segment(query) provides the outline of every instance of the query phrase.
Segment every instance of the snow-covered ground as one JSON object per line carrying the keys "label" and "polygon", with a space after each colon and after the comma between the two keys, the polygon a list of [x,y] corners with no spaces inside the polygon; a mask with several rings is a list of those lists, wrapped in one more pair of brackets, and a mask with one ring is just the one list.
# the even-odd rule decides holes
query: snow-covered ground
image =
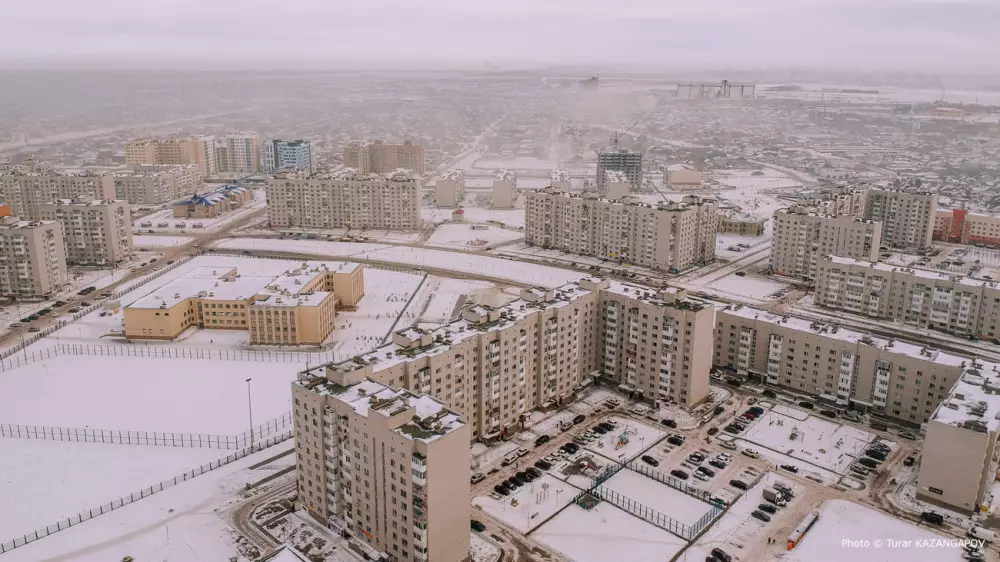
{"label": "snow-covered ground", "polygon": [[[762,491],[773,483],[776,479],[772,473],[766,473],[762,479],[731,504],[727,512],[712,525],[685,554],[687,559],[699,562],[706,559],[713,548],[720,548],[738,560],[753,560],[740,552],[743,547],[765,541],[761,534],[767,526],[750,515],[762,501]],[[792,488],[797,491],[797,487]]]}
{"label": "snow-covered ground", "polygon": [[232,451],[202,448],[185,448],[66,442],[20,439],[0,439],[0,512],[0,541],[5,541],[75,515],[82,510],[95,508],[127,495],[225,456]]}
{"label": "snow-covered ground", "polygon": [[659,512],[683,524],[690,526],[694,524],[702,517],[711,510],[711,506],[706,503],[629,469],[623,469],[601,486],[614,490],[620,494]]}
{"label": "snow-covered ground", "polygon": [[133,245],[138,248],[163,248],[167,247],[180,246],[191,242],[194,238],[181,236],[166,236],[144,235],[133,235]]}
{"label": "snow-covered ground", "polygon": [[[337,314],[335,328],[326,344],[332,344],[334,353],[339,357],[349,357],[370,351],[380,345],[395,321],[420,283],[423,275],[367,267],[364,272],[365,282],[365,295],[359,303],[356,311],[342,311]],[[416,322],[416,317],[402,318],[396,326],[398,331]]]}
{"label": "snow-covered ground", "polygon": [[472,562],[496,562],[500,559],[501,551],[499,547],[493,542],[488,540],[478,533],[472,532],[470,540],[470,551],[472,558]]}
{"label": "snow-covered ground", "polygon": [[216,434],[230,435],[244,432],[249,428],[246,378],[251,378],[254,422],[258,424],[283,415],[291,410],[291,384],[297,372],[305,368],[305,363],[128,357],[61,355],[6,372],[0,378],[0,423],[118,430]]}
{"label": "snow-covered ground", "polygon": [[952,537],[938,534],[928,527],[915,525],[862,505],[845,500],[828,500],[821,506],[819,520],[792,551],[783,554],[781,559],[787,562],[830,562],[844,560],[855,562],[883,562],[893,560],[905,560],[909,562],[956,562],[962,560],[962,547],[933,542],[928,546],[915,542],[921,540],[938,541],[951,541]]}
{"label": "snow-covered ground", "polygon": [[[496,221],[512,227],[523,227],[525,220],[525,209],[518,209],[496,210],[487,208],[467,206],[463,208],[466,221],[481,222]],[[424,206],[421,210],[421,218],[426,222],[438,223],[451,220],[454,209],[446,208],[439,208]]]}
{"label": "snow-covered ground", "polygon": [[789,284],[769,278],[750,274],[739,276],[734,274],[723,277],[705,285],[704,290],[711,293],[721,293],[737,297],[748,297],[754,299],[765,300],[778,291],[788,288]]}
{"label": "snow-covered ground", "polygon": [[758,169],[732,170],[719,170],[710,174],[710,178],[728,187],[743,188],[775,189],[797,187],[803,183],[777,170],[766,168]]}
{"label": "snow-covered ground", "polygon": [[524,238],[523,232],[501,228],[497,226],[482,225],[486,228],[473,229],[473,225],[461,223],[453,223],[439,226],[425,244],[431,246],[465,249],[482,249],[496,244]]}
{"label": "snow-covered ground", "polygon": [[570,502],[581,490],[544,473],[542,477],[524,485],[499,501],[487,496],[473,498],[473,506],[478,506],[492,516],[523,533],[530,531]]}
{"label": "snow-covered ground", "polygon": [[604,562],[616,560],[631,561],[669,561],[685,544],[684,540],[671,533],[630,514],[611,504],[602,501],[589,511],[572,503],[551,520],[547,522],[533,533],[533,538],[547,545],[575,562]]}
{"label": "snow-covered ground", "polygon": [[476,443],[472,444],[472,466],[478,471],[484,473],[494,467],[499,466],[503,458],[510,453],[517,450],[519,447],[518,443],[511,441],[507,441],[492,447],[487,447],[481,443]]}
{"label": "snow-covered ground", "polygon": [[481,302],[485,304],[498,305],[513,299],[514,295],[505,293],[489,282],[454,279],[431,276],[425,285],[430,289],[430,297],[419,317],[419,322],[425,323],[442,324],[451,319],[461,295],[466,295],[466,302]]}
{"label": "snow-covered ground", "polygon": [[645,449],[650,447],[661,438],[665,437],[665,433],[658,427],[648,425],[629,418],[614,416],[610,417],[618,423],[617,427],[586,446],[586,448],[609,459],[625,462],[638,456]]}
{"label": "snow-covered ground", "polygon": [[[788,416],[776,410],[767,412],[747,429],[742,438],[757,445],[842,475],[858,455],[862,453],[875,437],[869,432],[852,426],[842,425],[820,417],[809,415],[803,420]],[[795,434],[795,440],[791,438]]]}
{"label": "snow-covered ground", "polygon": [[[561,167],[558,161],[544,160],[532,157],[519,156],[517,157],[502,159],[489,159],[485,158],[474,161],[472,168],[476,169],[489,169],[498,170],[502,169],[517,170],[553,170]],[[490,154],[487,158],[493,158],[498,155]]]}

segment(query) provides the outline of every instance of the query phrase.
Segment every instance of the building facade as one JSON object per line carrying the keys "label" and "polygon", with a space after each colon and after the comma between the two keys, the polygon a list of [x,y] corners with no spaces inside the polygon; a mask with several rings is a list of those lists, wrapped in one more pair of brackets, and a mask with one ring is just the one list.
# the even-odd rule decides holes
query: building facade
{"label": "building facade", "polygon": [[735,234],[745,236],[760,236],[764,234],[766,225],[766,219],[735,212],[720,212],[718,222],[718,233]]}
{"label": "building facade", "polygon": [[465,176],[464,171],[457,169],[447,170],[447,172],[437,179],[435,186],[435,202],[438,207],[451,208],[459,206],[465,195]]}
{"label": "building facade", "polygon": [[228,133],[223,137],[215,139],[214,143],[215,157],[218,172],[233,175],[252,175],[261,171],[260,158],[260,141],[257,133],[246,131]]}
{"label": "building facade", "polygon": [[617,260],[665,271],[678,270],[714,260],[715,254],[718,206],[715,201],[688,195],[681,203],[669,202],[655,206],[630,200],[613,201],[590,194],[578,195],[547,188],[527,193],[525,239],[528,244],[579,254]]}
{"label": "building facade", "polygon": [[492,208],[497,209],[511,209],[515,207],[519,197],[519,193],[517,187],[517,175],[515,171],[508,170],[504,169],[497,172],[492,184]]}
{"label": "building facade", "polygon": [[703,185],[704,179],[704,174],[699,170],[684,164],[673,164],[664,168],[663,175],[663,180],[664,186],[676,189],[698,189]]}
{"label": "building facade", "polygon": [[132,237],[132,225],[129,202],[120,200],[101,200],[82,202],[74,202],[70,200],[59,200],[40,206],[40,213],[44,221],[58,221],[62,226],[66,259],[69,264],[80,265],[104,265],[113,264],[129,259],[134,253]]}
{"label": "building facade", "polygon": [[605,172],[611,170],[623,172],[631,185],[633,191],[640,191],[643,187],[643,156],[641,152],[625,149],[609,148],[597,152],[597,161],[596,184],[599,192],[603,194],[607,189],[607,180]]}
{"label": "building facade", "polygon": [[933,239],[947,242],[996,248],[1000,246],[1000,216],[969,212],[965,209],[940,209],[936,212],[933,233]]}
{"label": "building facade", "polygon": [[969,363],[967,359],[911,342],[883,339],[830,324],[789,316],[783,316],[742,305],[732,305],[716,313],[714,366],[740,375],[757,377],[767,383],[816,396],[822,401],[844,408],[851,407],[915,425],[927,422]]}
{"label": "building facade", "polygon": [[197,193],[202,187],[202,172],[197,165],[140,165],[127,172],[115,172],[113,178],[116,198],[125,200],[134,205],[158,205],[170,202],[182,197]]}
{"label": "building facade", "polygon": [[31,172],[23,168],[13,167],[0,174],[0,196],[5,204],[10,205],[14,215],[31,220],[41,219],[40,206],[49,202],[62,199],[83,200],[115,200],[115,189],[114,178],[110,175],[90,173],[66,173],[55,171]]}
{"label": "building facade", "polygon": [[930,247],[932,240],[938,201],[937,193],[930,191],[915,191],[899,189],[886,189],[872,188],[867,195],[864,218],[882,223],[882,243],[887,246],[918,250]]}
{"label": "building facade", "polygon": [[225,213],[245,206],[253,202],[255,193],[251,189],[235,185],[226,185],[210,193],[202,195],[195,195],[185,200],[175,203],[172,207],[174,218],[213,218]]}
{"label": "building facade", "polygon": [[361,174],[356,169],[346,168],[329,173],[307,174],[293,172],[279,173],[267,183],[267,207],[270,226],[274,228],[308,228],[317,229],[342,228],[397,230],[414,230],[420,228],[421,183],[404,170],[389,174]]}
{"label": "building facade", "polygon": [[312,516],[337,532],[350,535],[351,547],[361,551],[365,559],[410,562],[467,562],[470,550],[470,428],[458,414],[430,396],[390,387],[363,377],[363,370],[345,370],[329,363],[301,372],[292,386],[298,490],[301,502]]}
{"label": "building facade", "polygon": [[193,165],[198,167],[202,176],[209,177],[218,172],[215,150],[215,138],[210,136],[186,138],[173,137],[156,139],[152,138],[135,139],[126,143],[125,148],[126,164],[131,167],[154,165]]}
{"label": "building facade", "polygon": [[22,221],[15,216],[0,217],[0,294],[16,298],[47,298],[61,290],[67,281],[66,253],[61,223],[54,221]]}
{"label": "building facade", "polygon": [[624,173],[616,170],[607,170],[605,173],[606,198],[612,200],[621,199],[630,195],[631,185]]}
{"label": "building facade", "polygon": [[810,280],[816,279],[818,262],[826,256],[833,255],[876,261],[879,255],[882,233],[882,224],[846,215],[838,216],[817,214],[813,208],[794,206],[787,209],[780,209],[774,212],[774,224],[770,260],[771,269],[775,274]]}
{"label": "building facade", "polygon": [[313,173],[313,162],[312,147],[310,141],[300,140],[287,141],[289,140],[272,139],[261,142],[261,171],[269,173],[278,170],[287,169]]}
{"label": "building facade", "polygon": [[421,145],[415,144],[410,140],[406,140],[401,144],[388,144],[381,140],[365,143],[354,142],[346,145],[343,152],[343,163],[345,167],[355,168],[364,174],[388,174],[400,169],[410,170],[413,175],[423,175],[425,171],[424,149]]}

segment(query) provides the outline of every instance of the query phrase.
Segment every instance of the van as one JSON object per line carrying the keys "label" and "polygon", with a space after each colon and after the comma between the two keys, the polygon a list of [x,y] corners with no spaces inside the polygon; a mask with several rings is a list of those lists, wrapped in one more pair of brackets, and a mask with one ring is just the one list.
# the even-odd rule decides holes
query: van
{"label": "van", "polygon": [[978,526],[973,526],[967,531],[967,536],[991,542],[995,541],[996,535],[994,531]]}

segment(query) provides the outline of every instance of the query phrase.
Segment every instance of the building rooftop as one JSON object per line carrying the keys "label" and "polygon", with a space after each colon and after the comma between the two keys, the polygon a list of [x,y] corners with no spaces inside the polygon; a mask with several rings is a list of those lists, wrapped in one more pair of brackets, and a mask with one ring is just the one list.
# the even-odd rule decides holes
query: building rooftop
{"label": "building rooftop", "polygon": [[568,171],[564,169],[556,169],[551,171],[550,180],[554,182],[557,181],[568,181],[570,177]]}
{"label": "building rooftop", "polygon": [[9,230],[29,230],[55,224],[59,221],[35,221],[21,220],[17,217],[2,217],[6,220],[0,223],[0,229]]}
{"label": "building rooftop", "polygon": [[940,403],[932,416],[931,420],[980,432],[993,431],[1000,427],[1000,373],[997,364],[980,362],[974,359],[952,388],[947,398]]}
{"label": "building rooftop", "polygon": [[706,304],[701,300],[689,298],[686,290],[678,287],[669,287],[658,290],[650,287],[633,285],[623,282],[611,281],[605,292],[623,295],[646,303],[664,307],[669,307],[695,311],[705,308]]}
{"label": "building rooftop", "polygon": [[464,179],[465,175],[464,171],[460,169],[449,169],[439,177],[443,180],[460,181]]}
{"label": "building rooftop", "polygon": [[408,169],[398,169],[393,172],[383,174],[375,173],[363,174],[357,168],[347,167],[343,167],[328,171],[310,172],[305,170],[283,169],[274,175],[276,179],[346,180],[361,181],[389,181],[402,182],[415,180],[412,174]]}
{"label": "building rooftop", "polygon": [[655,205],[648,203],[634,197],[624,197],[620,199],[611,199],[603,198],[594,192],[573,193],[552,186],[541,189],[530,191],[528,197],[536,196],[540,194],[559,196],[569,199],[581,199],[597,201],[608,204],[626,207],[636,207],[669,211],[681,211],[708,203],[716,204],[716,200],[699,197],[694,195],[686,195],[681,202],[671,201],[660,202]]}
{"label": "building rooftop", "polygon": [[154,177],[175,174],[179,171],[193,171],[199,169],[197,165],[189,164],[181,164],[173,165],[166,164],[162,165],[137,165],[134,169],[118,171],[112,174],[115,178],[138,177]]}
{"label": "building rooftop", "polygon": [[628,179],[624,172],[617,170],[605,170],[605,177],[608,182],[623,183],[628,182]]}
{"label": "building rooftop", "polygon": [[827,256],[828,260],[835,264],[859,266],[877,271],[881,271],[889,273],[896,272],[918,277],[931,281],[942,281],[956,283],[966,286],[996,289],[1000,286],[997,281],[993,281],[952,274],[944,272],[903,266],[896,266],[880,262],[871,262],[857,259],[834,256]]}
{"label": "building rooftop", "polygon": [[507,181],[516,182],[517,178],[516,172],[511,170],[505,169],[501,169],[496,173],[495,180],[498,181]]}

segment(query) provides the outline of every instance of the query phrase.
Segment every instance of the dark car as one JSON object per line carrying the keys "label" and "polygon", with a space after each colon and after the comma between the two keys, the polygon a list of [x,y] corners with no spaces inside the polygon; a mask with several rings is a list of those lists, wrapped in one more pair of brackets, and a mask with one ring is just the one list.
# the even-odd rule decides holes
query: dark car
{"label": "dark car", "polygon": [[942,514],[932,511],[927,512],[921,512],[921,519],[928,522],[933,524],[940,525],[944,523],[944,518]]}
{"label": "dark car", "polygon": [[870,450],[865,451],[865,455],[879,461],[885,461],[887,457],[885,453],[881,451],[873,449],[868,449]]}
{"label": "dark car", "polygon": [[534,463],[534,466],[542,470],[549,470],[552,468],[552,464],[544,460],[539,460]]}
{"label": "dark car", "polygon": [[913,466],[915,463],[916,458],[912,456],[908,456],[904,461],[904,466]]}
{"label": "dark car", "polygon": [[713,413],[716,415],[718,415],[725,411],[725,408],[722,406],[718,406],[714,408]]}
{"label": "dark car", "polygon": [[509,478],[503,482],[506,484],[508,488],[513,489],[511,490],[516,489],[520,487],[523,483],[523,481],[519,483],[513,478]]}
{"label": "dark car", "polygon": [[777,512],[777,508],[775,505],[768,503],[763,503],[758,506],[759,510],[770,514],[774,514]]}
{"label": "dark car", "polygon": [[527,473],[532,475],[536,477],[540,477],[544,474],[538,468],[534,467],[530,467],[526,469]]}
{"label": "dark car", "polygon": [[771,518],[769,514],[763,512],[758,510],[754,510],[751,515],[755,518],[760,520],[764,522],[770,522]]}
{"label": "dark car", "polygon": [[551,437],[547,435],[540,435],[535,441],[535,446],[537,447],[542,445],[550,441]]}
{"label": "dark car", "polygon": [[857,463],[871,469],[875,469],[878,468],[878,463],[873,459],[866,457],[862,457],[864,458],[858,459]]}
{"label": "dark car", "polygon": [[898,433],[899,437],[910,440],[913,440],[917,439],[917,436],[911,432],[907,431],[901,431]]}
{"label": "dark car", "polygon": [[699,467],[696,472],[700,472],[706,475],[706,476],[713,477],[715,476],[715,471],[712,470],[706,467]]}
{"label": "dark car", "polygon": [[746,276],[746,272],[742,271],[738,271],[734,274],[737,276],[741,276],[740,277]]}
{"label": "dark car", "polygon": [[794,473],[798,473],[799,471],[798,467],[794,465],[787,464],[783,464],[779,467],[787,471]]}
{"label": "dark car", "polygon": [[713,548],[710,554],[721,562],[731,562],[731,556],[720,548]]}
{"label": "dark car", "polygon": [[576,453],[581,448],[575,443],[567,443],[559,449],[571,454]]}
{"label": "dark car", "polygon": [[741,429],[731,424],[724,428],[724,431],[735,435],[740,433]]}
{"label": "dark car", "polygon": [[609,432],[614,430],[614,426],[606,422],[602,422],[597,425],[603,428],[607,431]]}
{"label": "dark car", "polygon": [[769,389],[765,389],[762,393],[763,396],[771,398],[776,398],[777,394],[773,391]]}
{"label": "dark car", "polygon": [[606,434],[608,430],[598,425],[593,427],[592,426],[591,430],[599,434]]}
{"label": "dark car", "polygon": [[764,414],[765,410],[762,408],[758,406],[754,406],[748,409],[748,411],[755,414],[756,416],[760,416]]}
{"label": "dark car", "polygon": [[837,413],[831,410],[824,409],[819,411],[820,414],[827,417],[831,418],[835,418],[837,417]]}
{"label": "dark car", "polygon": [[674,428],[678,427],[675,421],[671,419],[663,419],[662,421],[661,419],[661,424],[667,427]]}
{"label": "dark car", "polygon": [[643,455],[641,458],[642,461],[654,467],[656,467],[660,464],[658,460],[648,455]]}
{"label": "dark car", "polygon": [[471,529],[477,532],[484,532],[486,529],[485,525],[479,521],[475,520],[471,520]]}
{"label": "dark car", "polygon": [[679,469],[673,469],[670,474],[675,477],[682,480],[686,480],[690,477],[687,473]]}
{"label": "dark car", "polygon": [[708,429],[707,434],[710,436],[717,434],[719,430],[718,427],[712,427]]}
{"label": "dark car", "polygon": [[67,303],[64,301],[56,301],[55,304],[56,307],[61,307],[66,305]]}
{"label": "dark car", "polygon": [[673,445],[678,446],[683,445],[684,441],[683,437],[677,436],[670,436],[667,440],[667,442]]}
{"label": "dark car", "polygon": [[749,485],[741,480],[734,479],[728,483],[733,487],[744,491],[749,489]]}
{"label": "dark car", "polygon": [[519,476],[515,474],[510,480],[514,482],[519,486],[522,486],[527,483],[524,479]]}
{"label": "dark car", "polygon": [[815,408],[814,404],[810,402],[806,401],[801,401],[797,403],[800,407],[811,410]]}
{"label": "dark car", "polygon": [[573,418],[573,423],[575,424],[579,424],[586,420],[586,415],[582,414],[581,414],[579,415],[578,415]]}
{"label": "dark car", "polygon": [[727,465],[723,462],[722,461],[717,459],[712,459],[708,464],[712,466],[721,470],[726,468]]}
{"label": "dark car", "polygon": [[499,494],[503,496],[509,495],[511,491],[510,487],[503,485],[494,485],[494,491]]}
{"label": "dark car", "polygon": [[80,304],[85,307],[90,306],[91,306],[92,302],[91,304],[89,301],[85,301]]}
{"label": "dark car", "polygon": [[40,328],[34,327],[32,327],[27,330],[29,331],[27,332],[36,333],[41,331]]}

